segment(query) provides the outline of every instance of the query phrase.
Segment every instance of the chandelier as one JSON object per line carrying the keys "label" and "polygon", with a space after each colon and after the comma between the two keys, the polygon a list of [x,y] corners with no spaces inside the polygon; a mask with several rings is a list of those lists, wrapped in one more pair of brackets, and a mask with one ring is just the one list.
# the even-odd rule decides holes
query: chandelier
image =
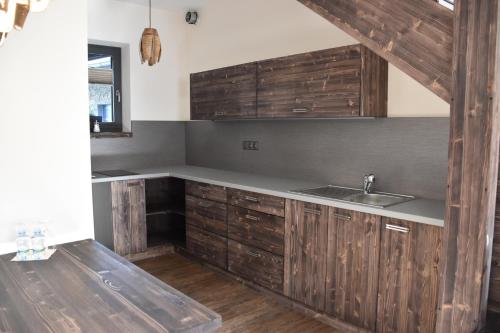
{"label": "chandelier", "polygon": [[159,62],[161,57],[162,49],[159,33],[158,33],[157,29],[152,28],[151,19],[151,13],[152,9],[151,0],[149,0],[149,28],[145,28],[142,35],[140,43],[140,48],[141,62],[143,65],[146,61],[149,66],[153,66]]}
{"label": "chandelier", "polygon": [[4,43],[8,35],[13,29],[18,30],[22,30],[26,21],[27,17],[30,12],[38,13],[44,11],[47,7],[50,1],[51,0],[0,0],[0,47]]}

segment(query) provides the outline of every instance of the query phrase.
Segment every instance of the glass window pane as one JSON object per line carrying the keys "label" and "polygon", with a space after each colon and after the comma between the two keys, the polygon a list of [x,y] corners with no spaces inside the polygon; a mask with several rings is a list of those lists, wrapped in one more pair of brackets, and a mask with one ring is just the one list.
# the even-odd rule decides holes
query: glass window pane
{"label": "glass window pane", "polygon": [[96,84],[89,84],[89,110],[91,116],[101,117],[101,123],[108,123],[114,121],[113,106],[113,90],[114,90],[112,85]]}
{"label": "glass window pane", "polygon": [[112,69],[112,59],[110,56],[94,54],[89,54],[89,58],[88,65],[89,68]]}

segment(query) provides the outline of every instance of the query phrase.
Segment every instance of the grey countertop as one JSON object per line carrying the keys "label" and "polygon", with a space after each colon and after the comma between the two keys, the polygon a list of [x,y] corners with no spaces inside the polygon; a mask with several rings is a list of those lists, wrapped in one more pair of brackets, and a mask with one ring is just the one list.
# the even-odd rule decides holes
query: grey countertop
{"label": "grey countertop", "polygon": [[97,177],[92,179],[92,183],[100,183],[113,181],[167,177],[172,177],[201,182],[254,192],[319,204],[331,206],[343,209],[353,210],[382,216],[438,226],[444,226],[444,220],[445,202],[439,200],[419,199],[383,208],[371,207],[353,203],[342,202],[338,200],[318,198],[289,192],[293,190],[317,187],[328,185],[290,179],[284,179],[251,174],[214,169],[185,165],[145,169],[128,169],[128,171],[137,173],[137,175],[114,177]]}

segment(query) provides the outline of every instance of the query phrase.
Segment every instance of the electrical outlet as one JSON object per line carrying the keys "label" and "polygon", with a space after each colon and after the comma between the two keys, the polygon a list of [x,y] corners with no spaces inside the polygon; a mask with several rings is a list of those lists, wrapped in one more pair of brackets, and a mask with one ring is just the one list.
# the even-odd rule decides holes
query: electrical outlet
{"label": "electrical outlet", "polygon": [[243,150],[249,150],[258,151],[259,149],[259,142],[257,141],[248,140],[244,140],[243,142],[242,140],[242,146]]}

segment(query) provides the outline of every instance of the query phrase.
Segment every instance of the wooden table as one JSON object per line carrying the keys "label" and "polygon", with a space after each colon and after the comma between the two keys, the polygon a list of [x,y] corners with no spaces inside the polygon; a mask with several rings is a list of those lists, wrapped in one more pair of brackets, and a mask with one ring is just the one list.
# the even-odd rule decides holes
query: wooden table
{"label": "wooden table", "polygon": [[0,332],[93,332],[119,333],[134,332],[211,332],[221,326],[221,316],[155,278],[94,241],[86,240],[57,246],[57,251],[50,260],[42,262],[9,262],[13,255],[0,256]]}

